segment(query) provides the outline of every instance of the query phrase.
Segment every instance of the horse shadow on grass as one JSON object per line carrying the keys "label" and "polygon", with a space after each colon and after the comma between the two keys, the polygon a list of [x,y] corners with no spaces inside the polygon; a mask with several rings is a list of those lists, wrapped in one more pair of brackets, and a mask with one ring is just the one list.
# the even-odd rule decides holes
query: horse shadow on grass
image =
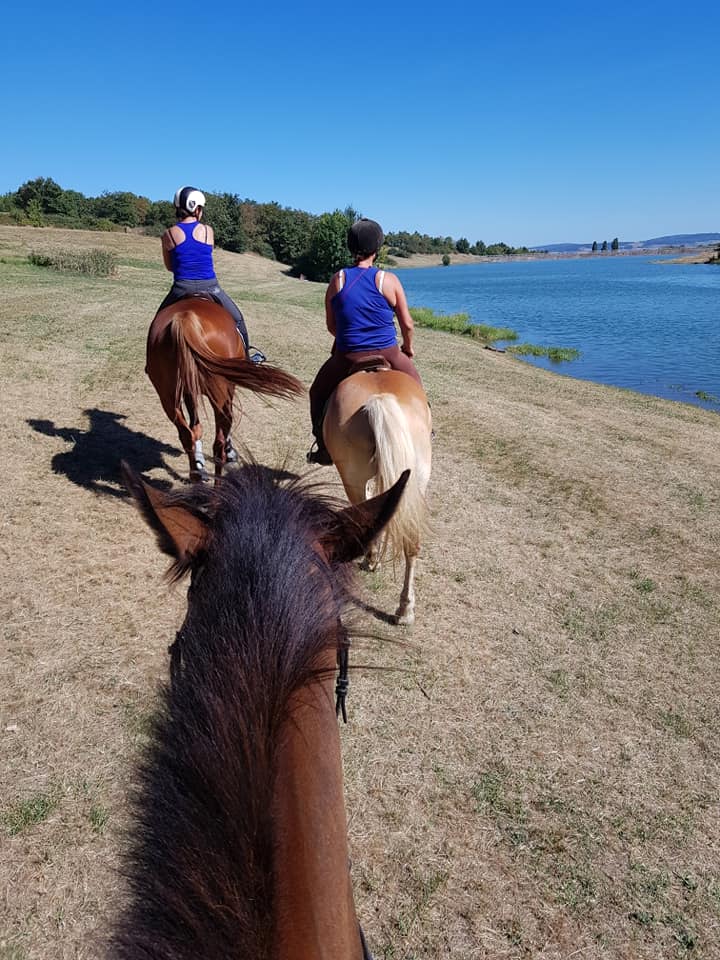
{"label": "horse shadow on grass", "polygon": [[[127,495],[122,479],[120,464],[124,459],[136,473],[145,473],[157,468],[165,470],[177,481],[183,481],[182,477],[165,462],[164,455],[178,455],[178,449],[141,433],[131,430],[124,423],[125,415],[92,407],[82,412],[89,418],[89,428],[75,427],[58,427],[52,421],[43,419],[28,419],[27,423],[37,432],[50,437],[58,437],[73,445],[70,450],[55,455],[51,462],[53,472],[64,475],[72,482],[93,492],[124,499]],[[167,489],[173,485],[168,481],[153,481],[154,486]]]}

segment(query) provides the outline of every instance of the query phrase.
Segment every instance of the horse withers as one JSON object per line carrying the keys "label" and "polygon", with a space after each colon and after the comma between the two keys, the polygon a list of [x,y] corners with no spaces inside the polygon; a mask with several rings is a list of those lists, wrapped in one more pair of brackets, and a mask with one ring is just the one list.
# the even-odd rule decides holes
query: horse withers
{"label": "horse withers", "polygon": [[369,369],[353,373],[339,384],[329,401],[323,423],[323,440],[337,469],[350,502],[359,505],[369,494],[370,487],[377,494],[389,489],[403,471],[410,469],[410,477],[401,505],[387,526],[378,546],[371,548],[365,562],[372,568],[385,556],[403,556],[405,561],[404,581],[395,620],[402,625],[414,623],[415,595],[414,586],[415,566],[422,539],[428,524],[428,510],[425,495],[431,472],[431,415],[426,396],[420,384],[404,372],[388,369]]}
{"label": "horse withers", "polygon": [[146,371],[157,392],[166,415],[176,427],[181,445],[188,456],[191,480],[208,480],[202,445],[202,427],[199,420],[199,407],[202,395],[209,400],[215,419],[215,437],[213,445],[216,478],[220,478],[225,464],[238,460],[229,434],[232,426],[234,392],[236,386],[267,396],[289,398],[304,394],[305,389],[298,379],[273,365],[253,363],[246,357],[244,343],[230,314],[214,301],[198,297],[179,300],[158,312],[148,332]]}
{"label": "horse withers", "polygon": [[227,960],[359,960],[368,955],[356,916],[351,887],[334,678],[337,658],[349,641],[341,620],[352,595],[353,560],[362,554],[396,512],[408,478],[405,473],[390,490],[364,503],[343,509],[295,481],[281,485],[265,467],[247,463],[228,475],[220,486],[194,485],[171,495],[155,489],[124,467],[125,482],[162,549],[173,558],[172,578],[191,575],[187,615],[173,647],[175,666],[163,692],[133,800],[132,843],[124,866],[131,890],[110,944],[115,960]]}

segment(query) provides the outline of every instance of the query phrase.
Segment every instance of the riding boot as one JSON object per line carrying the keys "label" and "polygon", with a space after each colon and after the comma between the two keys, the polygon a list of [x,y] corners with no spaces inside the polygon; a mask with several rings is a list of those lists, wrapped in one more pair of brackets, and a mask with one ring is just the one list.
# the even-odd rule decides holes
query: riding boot
{"label": "riding boot", "polygon": [[325,446],[321,427],[313,427],[313,431],[315,439],[314,446],[306,455],[306,462],[319,465],[332,465],[333,461]]}

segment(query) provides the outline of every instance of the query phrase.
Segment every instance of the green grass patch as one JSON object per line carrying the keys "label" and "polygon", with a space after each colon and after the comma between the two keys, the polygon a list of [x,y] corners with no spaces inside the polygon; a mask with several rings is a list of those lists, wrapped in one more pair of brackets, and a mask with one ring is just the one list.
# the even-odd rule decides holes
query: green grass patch
{"label": "green grass patch", "polygon": [[654,592],[656,589],[656,584],[654,580],[648,577],[643,577],[637,569],[631,570],[629,575],[633,586],[635,590],[642,594],[648,594]]}
{"label": "green grass patch", "polygon": [[90,807],[89,818],[93,832],[99,835],[103,833],[110,816],[109,811],[100,803],[96,802]]}
{"label": "green grass patch", "polygon": [[579,359],[581,355],[580,351],[574,348],[556,347],[545,347],[527,343],[514,345],[507,348],[508,352],[512,353],[518,356],[546,357],[553,363],[557,363],[575,360]]}
{"label": "green grass patch", "polygon": [[25,831],[34,825],[45,821],[56,808],[60,801],[60,792],[55,789],[46,792],[39,792],[28,798],[12,805],[2,814],[2,821],[11,836],[15,836]]}
{"label": "green grass patch", "polygon": [[414,307],[409,310],[416,326],[438,330],[444,332],[468,336],[488,343],[504,340],[516,340],[518,336],[517,332],[509,328],[494,327],[484,324],[472,324],[467,313],[447,314],[439,314],[429,308],[423,307]]}
{"label": "green grass patch", "polygon": [[[410,312],[413,320],[417,326],[454,334],[468,336],[485,344],[491,344],[503,341],[514,341],[518,339],[518,334],[515,330],[505,327],[495,327],[485,324],[473,324],[467,313],[447,314],[438,314],[430,308],[422,307],[411,307]],[[574,348],[556,347],[545,347],[527,343],[507,346],[507,352],[520,356],[546,357],[554,364],[578,359],[581,355],[580,351]]]}
{"label": "green grass patch", "polygon": [[110,251],[94,248],[85,251],[77,252],[63,251],[48,253],[34,251],[29,254],[28,259],[32,265],[50,268],[61,272],[76,273],[90,276],[105,277],[116,275],[118,262],[116,255]]}

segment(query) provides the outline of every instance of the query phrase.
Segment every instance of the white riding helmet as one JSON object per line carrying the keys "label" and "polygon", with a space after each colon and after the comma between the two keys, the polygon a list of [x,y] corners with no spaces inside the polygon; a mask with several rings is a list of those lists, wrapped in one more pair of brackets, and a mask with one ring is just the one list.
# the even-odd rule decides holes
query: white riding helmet
{"label": "white riding helmet", "polygon": [[174,206],[179,209],[186,211],[190,214],[194,214],[198,206],[205,208],[206,202],[205,195],[199,190],[193,187],[185,186],[177,190],[174,197]]}

